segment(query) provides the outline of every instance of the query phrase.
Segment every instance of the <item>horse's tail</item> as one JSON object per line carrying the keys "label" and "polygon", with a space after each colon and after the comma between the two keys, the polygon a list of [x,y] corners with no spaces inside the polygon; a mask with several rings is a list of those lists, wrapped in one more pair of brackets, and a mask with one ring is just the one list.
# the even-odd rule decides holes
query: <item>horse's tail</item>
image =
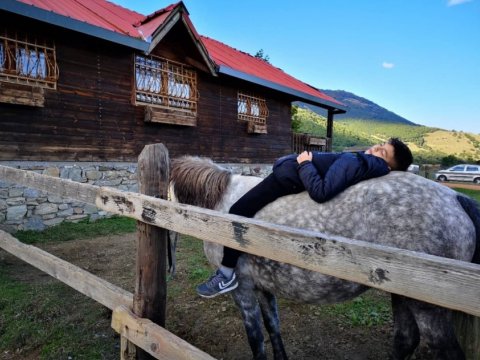
{"label": "horse's tail", "polygon": [[227,187],[230,183],[232,172],[213,163],[210,159],[190,156],[183,156],[172,161],[170,181],[173,186],[173,192],[175,197],[178,202],[197,206],[210,209],[214,209],[216,205],[220,202]]}
{"label": "horse's tail", "polygon": [[474,225],[476,233],[476,247],[472,261],[473,263],[480,264],[480,208],[478,203],[474,200],[466,196],[461,195],[457,195],[457,198],[463,209],[468,214]]}

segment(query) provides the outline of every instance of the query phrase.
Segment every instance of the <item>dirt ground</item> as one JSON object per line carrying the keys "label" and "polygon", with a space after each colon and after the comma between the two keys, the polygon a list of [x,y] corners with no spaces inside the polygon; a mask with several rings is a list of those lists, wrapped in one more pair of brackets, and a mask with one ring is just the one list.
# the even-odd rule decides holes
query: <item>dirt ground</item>
{"label": "dirt ground", "polygon": [[[375,360],[384,360],[388,358],[392,336],[391,322],[380,326],[356,327],[332,316],[321,315],[317,310],[319,306],[299,304],[280,300],[280,318],[282,323],[283,339],[290,359]],[[169,297],[167,315],[167,329],[218,359],[251,359],[251,352],[247,343],[239,313],[229,295],[207,300],[201,299],[196,294],[184,266],[179,262],[175,279],[169,282]],[[75,264],[129,291],[134,292],[135,242],[136,233],[119,236],[110,236],[92,239],[42,245],[46,251]],[[35,282],[50,281],[50,277],[9,255],[5,255],[2,262],[7,265],[9,274],[15,274],[19,281]],[[431,359],[428,352],[423,345],[415,357],[417,359]],[[266,348],[271,349],[267,339]],[[380,292],[378,296],[389,296]]]}

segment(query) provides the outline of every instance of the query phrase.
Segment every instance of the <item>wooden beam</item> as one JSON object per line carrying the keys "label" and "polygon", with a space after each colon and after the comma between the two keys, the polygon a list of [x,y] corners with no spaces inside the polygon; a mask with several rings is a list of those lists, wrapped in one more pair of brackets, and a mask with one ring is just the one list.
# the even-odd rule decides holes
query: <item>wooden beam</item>
{"label": "wooden beam", "polygon": [[112,310],[121,305],[131,306],[133,297],[132,294],[72,264],[50,254],[34,246],[22,243],[6,232],[0,231],[0,247],[15,256],[61,281],[85,295],[91,298]]}
{"label": "wooden beam", "polygon": [[38,107],[44,107],[44,89],[38,86],[31,85],[15,84],[4,82],[0,83],[0,102],[14,104],[24,105]]}
{"label": "wooden beam", "polygon": [[151,106],[145,106],[145,110],[144,121],[147,122],[160,123],[177,125],[188,126],[197,126],[197,117],[195,113],[168,108],[155,107]]}
{"label": "wooden beam", "polygon": [[[166,273],[167,265],[167,254],[168,230],[138,221],[137,228],[136,275],[136,281],[133,308],[135,314],[142,318],[147,318],[159,325],[165,326],[167,289]],[[168,199],[169,163],[168,151],[163,144],[146,145],[138,158],[138,177],[139,191],[144,194],[164,199]],[[137,359],[150,359],[151,357],[142,351],[137,351]]]}
{"label": "wooden beam", "polygon": [[327,152],[331,152],[332,151],[333,137],[333,120],[334,114],[333,110],[329,109],[327,113],[327,132],[326,136],[328,140],[327,145]]}
{"label": "wooden beam", "polygon": [[147,319],[140,318],[131,312],[126,306],[121,306],[113,310],[111,326],[114,330],[137,346],[142,348],[157,359],[163,359],[167,360],[174,359],[183,360],[181,359],[189,360],[193,359],[198,360],[213,360],[214,358],[156,324]]}
{"label": "wooden beam", "polygon": [[[97,206],[108,211],[125,215],[148,223],[243,251],[359,283],[393,293],[399,294],[445,307],[480,316],[480,265],[370,243],[306,230],[297,229],[201,208],[182,204],[178,204],[133,193],[122,193],[117,190],[104,188],[97,200]],[[320,242],[322,247],[314,246]]]}
{"label": "wooden beam", "polygon": [[135,360],[136,356],[136,349],[135,345],[126,338],[124,336],[120,335],[120,360]]}

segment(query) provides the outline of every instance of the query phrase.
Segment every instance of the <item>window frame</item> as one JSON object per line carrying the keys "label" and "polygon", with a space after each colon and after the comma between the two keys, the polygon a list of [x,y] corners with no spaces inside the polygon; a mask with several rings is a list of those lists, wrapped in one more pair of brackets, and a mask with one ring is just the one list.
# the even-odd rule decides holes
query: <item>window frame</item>
{"label": "window frame", "polygon": [[267,133],[267,119],[269,115],[266,99],[262,97],[239,90],[237,93],[237,120],[248,124],[247,129],[248,133],[265,134]]}
{"label": "window frame", "polygon": [[0,37],[0,82],[10,83],[33,86],[50,89],[56,89],[59,76],[59,68],[56,59],[56,51],[55,46],[40,45],[37,41],[33,43],[26,41],[11,38],[6,35]]}
{"label": "window frame", "polygon": [[134,105],[138,105],[184,112],[196,117],[198,107],[198,98],[199,100],[197,73],[195,69],[185,64],[157,56],[153,55],[148,55],[134,54],[134,84],[133,99]]}
{"label": "window frame", "polygon": [[252,122],[258,125],[266,125],[266,121],[269,114],[267,104],[265,98],[261,97],[239,90],[237,93],[237,117],[239,121],[243,121]]}

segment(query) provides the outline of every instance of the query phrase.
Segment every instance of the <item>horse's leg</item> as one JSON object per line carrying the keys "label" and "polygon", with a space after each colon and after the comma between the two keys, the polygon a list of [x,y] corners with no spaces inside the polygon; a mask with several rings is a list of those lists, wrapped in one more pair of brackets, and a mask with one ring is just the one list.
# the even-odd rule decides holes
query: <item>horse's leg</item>
{"label": "horse's leg", "polygon": [[249,344],[250,346],[255,360],[266,360],[266,355],[264,343],[264,337],[262,332],[261,315],[260,307],[254,292],[253,287],[245,286],[245,281],[241,281],[236,289],[231,292],[236,304],[241,312],[245,327]]}
{"label": "horse's leg", "polygon": [[414,316],[408,306],[407,298],[395,294],[391,294],[394,325],[393,348],[392,358],[395,360],[400,360],[407,359],[411,356],[418,345],[420,340],[419,330]]}
{"label": "horse's leg", "polygon": [[274,295],[269,292],[258,290],[256,292],[262,313],[265,326],[269,334],[273,350],[274,355],[274,359],[279,360],[287,359],[287,356],[284,347],[280,332],[280,325],[278,313],[278,308],[276,299]]}
{"label": "horse's leg", "polygon": [[452,315],[450,310],[412,299],[407,299],[410,309],[414,315],[421,334],[432,351],[436,360],[464,360],[465,356],[463,351],[460,346],[455,335],[452,320]]}

